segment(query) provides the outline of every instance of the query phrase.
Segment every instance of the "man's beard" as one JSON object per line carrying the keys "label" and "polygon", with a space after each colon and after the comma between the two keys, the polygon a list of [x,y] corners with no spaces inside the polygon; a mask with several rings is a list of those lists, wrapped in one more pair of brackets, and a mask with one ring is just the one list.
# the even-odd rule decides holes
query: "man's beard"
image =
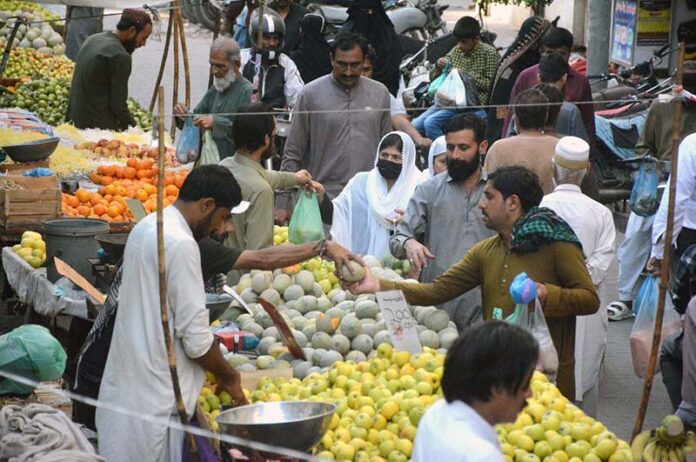
{"label": "man's beard", "polygon": [[136,41],[134,37],[133,39],[123,42],[122,43],[124,47],[128,54],[133,54],[136,48]]}
{"label": "man's beard", "polygon": [[222,92],[228,89],[236,79],[236,75],[233,69],[230,69],[226,75],[222,77],[214,77],[213,82],[215,88],[218,92]]}
{"label": "man's beard", "polygon": [[262,154],[262,161],[268,160],[276,154],[277,150],[276,151],[275,140],[273,136],[272,135],[270,144],[266,151]]}
{"label": "man's beard", "polygon": [[191,228],[194,239],[198,242],[210,234],[212,221],[215,210],[213,210],[209,215],[203,218],[198,222]]}
{"label": "man's beard", "polygon": [[478,152],[471,160],[467,161],[460,159],[453,159],[449,157],[446,158],[446,163],[450,177],[455,181],[464,181],[477,171],[480,165],[480,157]]}

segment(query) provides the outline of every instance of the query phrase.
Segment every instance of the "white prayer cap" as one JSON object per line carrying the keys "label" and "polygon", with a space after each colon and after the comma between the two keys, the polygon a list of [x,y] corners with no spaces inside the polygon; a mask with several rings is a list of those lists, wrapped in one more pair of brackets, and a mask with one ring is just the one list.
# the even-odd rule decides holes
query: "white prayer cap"
{"label": "white prayer cap", "polygon": [[570,136],[565,136],[558,141],[555,148],[554,161],[557,165],[573,170],[579,170],[586,169],[588,165],[590,148],[587,142],[578,137]]}

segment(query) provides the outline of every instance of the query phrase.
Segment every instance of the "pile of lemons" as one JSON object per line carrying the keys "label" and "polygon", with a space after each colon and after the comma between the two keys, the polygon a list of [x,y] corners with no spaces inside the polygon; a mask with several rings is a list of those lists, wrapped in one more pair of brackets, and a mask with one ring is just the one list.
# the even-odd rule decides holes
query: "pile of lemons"
{"label": "pile of lemons", "polygon": [[22,235],[20,244],[14,245],[12,249],[18,255],[30,265],[34,268],[39,268],[45,263],[46,257],[46,244],[39,233],[31,231],[25,231]]}

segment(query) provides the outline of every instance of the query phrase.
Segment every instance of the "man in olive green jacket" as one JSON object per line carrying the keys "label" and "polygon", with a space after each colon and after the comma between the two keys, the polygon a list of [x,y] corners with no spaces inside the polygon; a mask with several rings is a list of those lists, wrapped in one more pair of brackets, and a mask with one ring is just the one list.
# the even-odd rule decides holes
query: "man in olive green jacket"
{"label": "man in olive green jacket", "polygon": [[434,305],[448,301],[476,287],[481,286],[484,318],[490,321],[499,310],[503,318],[513,313],[515,305],[509,293],[510,284],[518,273],[524,272],[537,283],[538,294],[559,359],[557,382],[560,391],[571,400],[574,396],[574,368],[575,316],[593,314],[599,309],[599,299],[585,265],[581,246],[570,226],[549,209],[538,207],[543,195],[537,175],[523,167],[509,166],[500,168],[490,174],[480,205],[486,226],[496,231],[498,235],[482,241],[470,249],[462,260],[428,284],[397,282],[375,279],[369,273],[364,280],[349,287],[355,293],[374,293],[379,291],[402,290],[408,302],[417,305]]}
{"label": "man in olive green jacket", "polygon": [[152,20],[146,11],[139,9],[124,9],[115,32],[108,31],[92,35],[84,42],[77,56],[66,116],[66,120],[81,129],[94,128],[122,131],[136,124],[127,108],[128,82],[131,72],[132,60],[131,55],[136,49],[145,45],[152,31]]}

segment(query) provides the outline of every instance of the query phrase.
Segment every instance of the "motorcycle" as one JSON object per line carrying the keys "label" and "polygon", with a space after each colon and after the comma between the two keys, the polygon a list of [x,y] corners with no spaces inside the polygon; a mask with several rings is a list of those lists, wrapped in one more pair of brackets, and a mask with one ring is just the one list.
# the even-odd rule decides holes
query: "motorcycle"
{"label": "motorcycle", "polygon": [[[415,0],[415,3],[410,0],[388,0],[383,3],[386,11],[393,24],[397,34],[424,41],[447,33],[447,26],[441,14],[450,6],[446,4],[438,5],[436,0]],[[328,41],[336,35],[348,18],[347,7],[333,4],[310,3],[307,8],[311,11],[321,15],[326,20],[326,35]]]}
{"label": "motorcycle", "polygon": [[[619,85],[593,93],[595,106],[596,155],[592,155],[592,166],[600,191],[600,202],[609,203],[629,199],[635,174],[643,161],[655,161],[635,155],[635,147],[644,125],[650,106],[655,99],[673,90],[672,78],[660,81],[656,78],[654,66],[668,55],[678,50],[678,48],[670,49],[668,45],[654,52],[654,56],[648,60],[618,73],[609,73],[587,76],[593,86],[602,81],[615,81]],[[670,172],[669,163],[665,162],[660,165],[662,172]]]}

